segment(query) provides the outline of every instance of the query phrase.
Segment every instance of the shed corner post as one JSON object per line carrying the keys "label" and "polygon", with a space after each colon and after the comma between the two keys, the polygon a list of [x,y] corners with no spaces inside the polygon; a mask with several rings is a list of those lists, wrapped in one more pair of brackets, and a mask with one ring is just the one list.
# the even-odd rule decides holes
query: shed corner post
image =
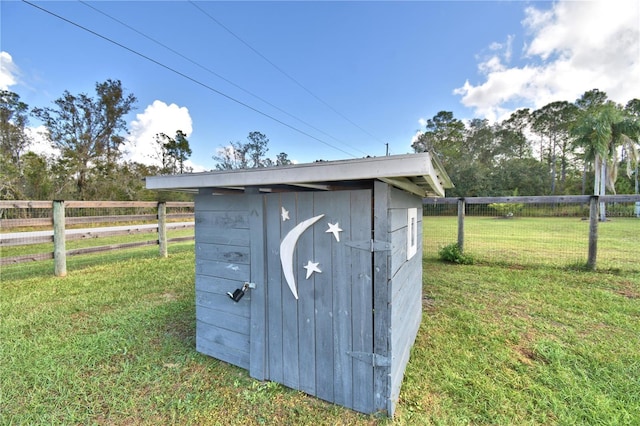
{"label": "shed corner post", "polygon": [[464,224],[466,203],[464,198],[459,198],[457,203],[458,207],[458,230],[457,241],[458,247],[461,253],[465,252],[464,251]]}
{"label": "shed corner post", "polygon": [[[388,251],[375,251],[373,255],[374,268],[373,275],[373,354],[384,357],[390,357],[390,331],[391,327],[389,302],[391,289],[389,285]],[[381,181],[375,181],[374,188],[373,236],[376,241],[389,242],[389,215],[388,210],[391,196],[389,185]],[[390,366],[376,366],[374,372],[374,411],[385,411],[389,414],[393,413],[393,403],[391,396]]]}
{"label": "shed corner post", "polygon": [[63,277],[67,276],[66,259],[65,222],[65,207],[64,200],[54,200],[52,205],[53,209],[53,222],[54,262],[54,274],[58,277]]}
{"label": "shed corner post", "polygon": [[158,231],[158,236],[159,252],[160,256],[164,258],[168,257],[168,243],[166,221],[167,218],[166,213],[166,202],[158,202],[157,207]]}
{"label": "shed corner post", "polygon": [[596,267],[597,253],[598,231],[598,221],[599,196],[595,195],[590,198],[589,230],[588,257],[587,264],[587,268],[594,271]]}

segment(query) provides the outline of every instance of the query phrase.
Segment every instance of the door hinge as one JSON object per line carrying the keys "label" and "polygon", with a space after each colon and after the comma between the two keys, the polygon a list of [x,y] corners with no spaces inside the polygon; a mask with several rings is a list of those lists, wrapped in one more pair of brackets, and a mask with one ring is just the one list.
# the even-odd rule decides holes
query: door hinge
{"label": "door hinge", "polygon": [[391,251],[391,244],[387,242],[372,240],[358,241],[352,241],[344,243],[348,246],[358,249],[367,250],[371,252],[387,251]]}
{"label": "door hinge", "polygon": [[361,361],[372,365],[375,367],[390,367],[391,363],[389,358],[378,354],[365,352],[354,352],[348,351],[347,354]]}

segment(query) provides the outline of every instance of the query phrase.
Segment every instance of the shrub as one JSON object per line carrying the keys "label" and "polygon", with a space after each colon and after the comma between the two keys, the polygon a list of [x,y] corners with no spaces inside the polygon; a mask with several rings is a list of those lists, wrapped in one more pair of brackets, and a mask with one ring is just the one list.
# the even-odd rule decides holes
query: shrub
{"label": "shrub", "polygon": [[518,204],[510,203],[493,203],[488,206],[493,209],[497,212],[499,216],[507,218],[513,217],[516,214],[521,212],[525,204],[517,203]]}
{"label": "shrub", "polygon": [[457,243],[453,243],[448,245],[441,248],[438,253],[441,260],[448,262],[460,264],[467,264],[465,265],[473,264],[473,258],[469,255],[464,254],[460,249]]}

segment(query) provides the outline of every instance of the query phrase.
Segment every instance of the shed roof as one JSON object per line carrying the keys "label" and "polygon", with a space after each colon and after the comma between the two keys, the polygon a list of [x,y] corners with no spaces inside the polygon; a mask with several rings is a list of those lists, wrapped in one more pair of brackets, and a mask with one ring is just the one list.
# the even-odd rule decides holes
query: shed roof
{"label": "shed roof", "polygon": [[335,161],[325,161],[277,167],[216,171],[187,174],[146,177],[146,189],[187,191],[192,192],[210,188],[214,191],[241,190],[251,187],[266,192],[289,187],[331,190],[335,186],[347,184],[350,182],[377,179],[422,197],[431,196],[444,196],[446,188],[453,188],[451,180],[437,159],[428,153],[411,154]]}

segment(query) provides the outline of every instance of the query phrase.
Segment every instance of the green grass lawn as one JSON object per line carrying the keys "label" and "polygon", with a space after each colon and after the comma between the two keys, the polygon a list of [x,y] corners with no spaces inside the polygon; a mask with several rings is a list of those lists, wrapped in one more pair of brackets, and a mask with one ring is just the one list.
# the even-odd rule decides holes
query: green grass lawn
{"label": "green grass lawn", "polygon": [[447,265],[425,257],[422,325],[408,365],[395,419],[361,415],[273,383],[264,383],[251,379],[246,371],[195,352],[194,264],[193,243],[171,245],[169,259],[157,258],[157,246],[131,250],[126,257],[116,252],[99,255],[62,279],[53,277],[43,261],[30,264],[30,268],[11,273],[11,267],[3,268],[0,295],[0,424],[113,424],[141,425],[361,424],[438,425],[475,424],[587,424],[640,425],[640,272],[583,272],[558,268]]}
{"label": "green grass lawn", "polygon": [[[516,217],[508,219],[489,217],[467,216],[465,220],[465,252],[483,263],[507,265],[564,267],[586,264],[588,251],[589,222],[580,218],[535,217]],[[598,247],[597,268],[604,270],[640,272],[640,218],[613,218],[598,225]],[[425,231],[424,250],[427,257],[435,259],[439,248],[457,241],[457,217],[427,216],[422,223]]]}

